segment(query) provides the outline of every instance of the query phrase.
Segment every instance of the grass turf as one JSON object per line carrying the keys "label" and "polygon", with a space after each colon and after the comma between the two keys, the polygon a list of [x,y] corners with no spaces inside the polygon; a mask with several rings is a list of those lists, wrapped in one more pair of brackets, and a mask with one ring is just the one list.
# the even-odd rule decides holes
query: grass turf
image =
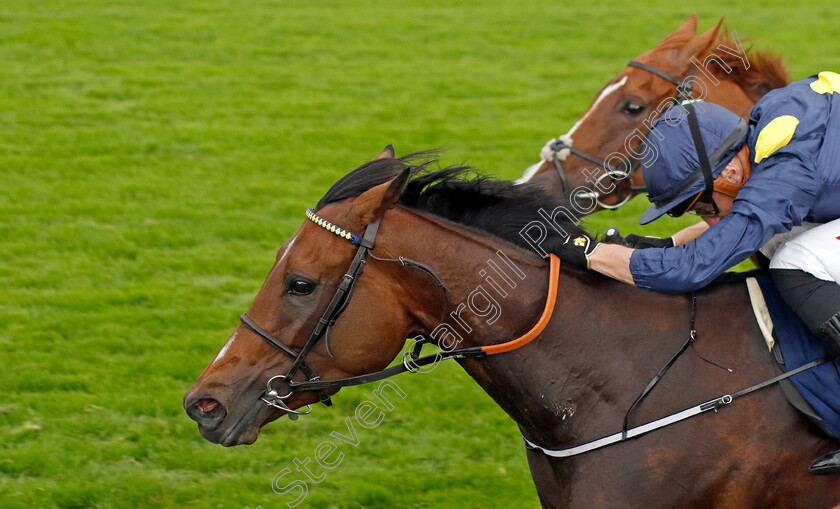
{"label": "grass turf", "polygon": [[[332,409],[318,408],[308,419],[270,424],[253,447],[226,449],[205,442],[180,408],[182,395],[221,346],[260,285],[278,247],[303,219],[302,213],[340,176],[393,142],[400,154],[444,145],[443,163],[466,162],[511,179],[534,161],[545,140],[566,131],[604,83],[632,57],[655,45],[692,11],[671,2],[536,2],[279,1],[239,4],[219,0],[171,2],[3,0],[0,17],[0,293],[0,506],[9,508],[158,507],[283,507],[295,497],[272,492],[273,476],[314,451],[372,391],[371,386],[341,390]],[[359,446],[343,446],[344,461],[319,484],[311,482],[303,506],[333,508],[376,507],[537,507],[518,429],[455,364],[439,367],[433,374],[396,379],[407,395],[375,430],[358,430]],[[832,4],[765,1],[741,5],[713,0],[697,7],[703,31],[725,14],[730,27],[785,55],[794,79],[840,66],[840,56],[823,50],[837,45]],[[600,213],[589,222],[596,231],[616,224],[629,233],[645,204],[642,197],[617,213]],[[644,231],[656,235],[667,234],[686,223],[664,219]]]}

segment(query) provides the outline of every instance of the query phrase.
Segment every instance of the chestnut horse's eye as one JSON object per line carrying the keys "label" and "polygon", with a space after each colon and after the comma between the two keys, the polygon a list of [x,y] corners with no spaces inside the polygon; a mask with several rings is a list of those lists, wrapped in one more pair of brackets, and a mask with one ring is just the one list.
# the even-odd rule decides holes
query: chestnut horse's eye
{"label": "chestnut horse's eye", "polygon": [[286,292],[291,295],[301,296],[310,294],[313,290],[315,285],[309,281],[303,280],[293,280],[288,286]]}
{"label": "chestnut horse's eye", "polygon": [[628,102],[624,105],[623,112],[630,116],[636,116],[642,113],[646,109],[643,105],[633,102]]}

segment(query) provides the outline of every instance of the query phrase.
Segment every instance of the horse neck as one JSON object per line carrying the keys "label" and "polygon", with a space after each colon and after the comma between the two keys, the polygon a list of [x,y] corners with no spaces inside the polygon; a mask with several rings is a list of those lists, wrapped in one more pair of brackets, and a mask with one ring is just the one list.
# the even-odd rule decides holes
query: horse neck
{"label": "horse neck", "polygon": [[[584,422],[582,418],[568,419],[580,407],[588,407],[587,419],[597,423],[600,415],[621,415],[626,401],[658,368],[638,339],[625,358],[625,370],[605,370],[607,353],[629,346],[628,331],[643,330],[648,324],[635,307],[629,310],[626,304],[631,300],[670,317],[659,333],[647,334],[643,340],[655,345],[665,335],[685,334],[689,318],[688,301],[639,290],[607,278],[561,267],[558,298],[549,325],[535,340],[515,350],[478,359],[462,359],[458,362],[531,438],[547,443],[563,443],[576,433],[568,424]],[[482,346],[507,342],[529,331],[538,320],[545,306],[548,287],[548,263],[535,255],[503,241],[440,219],[403,210],[394,210],[395,219],[410,221],[411,236],[386,234],[391,250],[412,257],[430,266],[450,287],[443,323],[447,333],[436,336],[444,339],[444,349]],[[590,429],[597,429],[597,425],[586,425]],[[631,386],[623,382],[632,378]]]}
{"label": "horse neck", "polygon": [[[473,359],[459,359],[459,363],[512,418],[529,439],[552,447],[577,442],[582,436],[595,437],[615,432],[631,402],[670,356],[677,351],[687,338],[692,311],[688,296],[671,296],[644,291],[602,276],[560,266],[558,293],[551,320],[545,330],[530,343],[509,352]],[[535,255],[503,241],[440,219],[403,210],[394,213],[414,235],[388,235],[391,249],[425,263],[445,281],[450,289],[444,322],[448,328],[444,349],[491,345],[507,342],[531,330],[544,309],[548,287],[548,263]],[[716,315],[713,321],[719,321],[723,309],[731,313],[730,322],[747,313],[742,294],[723,288],[700,300],[705,312]],[[516,284],[516,288],[507,287],[490,262],[495,262]],[[501,250],[522,274],[520,278],[498,257]],[[501,297],[490,278],[507,293]],[[709,335],[704,340],[718,341]]]}

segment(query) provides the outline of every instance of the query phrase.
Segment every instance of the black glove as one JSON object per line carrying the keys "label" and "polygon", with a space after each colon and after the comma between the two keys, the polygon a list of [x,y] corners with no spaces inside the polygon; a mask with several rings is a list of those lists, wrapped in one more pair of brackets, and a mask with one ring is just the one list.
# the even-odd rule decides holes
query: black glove
{"label": "black glove", "polygon": [[635,249],[655,248],[670,247],[674,247],[674,241],[672,237],[663,238],[648,236],[641,236],[633,234],[629,234],[624,239],[627,245]]}
{"label": "black glove", "polygon": [[560,247],[556,254],[560,257],[561,261],[580,267],[590,269],[589,258],[600,244],[585,234],[568,235],[566,241]]}
{"label": "black glove", "polygon": [[674,247],[674,242],[673,237],[662,238],[632,234],[622,237],[616,227],[611,227],[606,233],[605,240],[610,243],[622,245],[636,249],[670,247]]}

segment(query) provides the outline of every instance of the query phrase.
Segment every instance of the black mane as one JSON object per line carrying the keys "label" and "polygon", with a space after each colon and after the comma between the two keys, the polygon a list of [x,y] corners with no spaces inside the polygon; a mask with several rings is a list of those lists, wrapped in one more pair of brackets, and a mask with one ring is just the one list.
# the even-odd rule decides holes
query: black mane
{"label": "black mane", "polygon": [[[407,168],[412,174],[399,203],[405,207],[430,213],[454,222],[498,237],[528,250],[534,250],[520,234],[521,230],[532,221],[540,221],[548,228],[549,236],[540,246],[550,253],[571,234],[586,233],[579,220],[580,215],[570,203],[568,197],[550,195],[533,184],[516,184],[485,175],[468,166],[452,166],[438,169],[434,152],[420,152],[399,158],[388,158],[373,160],[350,172],[333,185],[317,204],[318,210],[327,204],[358,196],[377,185],[390,181]],[[539,213],[541,208],[547,215],[558,209],[566,211],[555,216],[562,233],[556,232]]]}

